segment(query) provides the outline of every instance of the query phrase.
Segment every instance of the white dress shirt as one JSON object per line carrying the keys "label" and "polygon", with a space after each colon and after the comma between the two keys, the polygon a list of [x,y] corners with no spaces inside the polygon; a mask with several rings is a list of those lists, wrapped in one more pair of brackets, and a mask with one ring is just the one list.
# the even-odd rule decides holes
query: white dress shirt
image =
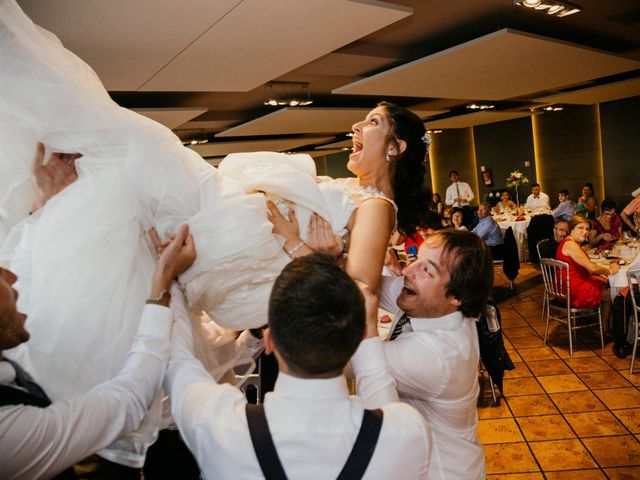
{"label": "white dress shirt", "polygon": [[[250,479],[263,478],[249,434],[245,411],[246,401],[239,389],[227,384],[217,384],[193,356],[191,328],[182,311],[175,311],[176,323],[173,334],[170,361],[164,386],[171,396],[173,416],[188,446],[196,458],[204,476],[211,479]],[[277,452],[288,477],[294,479],[323,479],[336,478],[346,462],[360,428],[365,406],[364,399],[349,396],[345,378],[341,376],[324,379],[302,379],[280,372],[274,391],[267,394],[264,403],[266,416]],[[398,402],[392,379],[384,369],[384,359],[380,356],[378,361],[368,366],[364,375],[370,375],[380,387],[375,392],[374,401],[397,400],[383,408],[384,418],[378,443],[364,478],[369,479],[411,479],[426,478],[430,447],[430,432],[423,418],[412,408]]]}
{"label": "white dress shirt", "polygon": [[548,195],[543,192],[540,192],[537,198],[533,194],[533,193],[528,196],[526,202],[525,206],[530,209],[546,208],[550,208],[550,201]]}
{"label": "white dress shirt", "polygon": [[[69,400],[56,402],[46,408],[20,405],[0,407],[0,436],[2,443],[0,450],[0,479],[31,479],[52,477],[68,467],[112,443],[124,433],[137,428],[145,414],[148,406],[159,391],[168,358],[172,316],[171,309],[157,305],[146,305],[130,353],[120,373],[114,378],[95,387],[87,393]],[[6,361],[0,364],[9,365]]]}
{"label": "white dress shirt", "polygon": [[[475,321],[464,317],[459,311],[440,318],[411,318],[411,323],[404,326],[402,334],[392,341],[385,342],[377,338],[366,340],[361,346],[370,342],[380,344],[397,385],[400,399],[418,409],[427,420],[431,428],[433,444],[428,476],[429,480],[485,479],[484,451],[477,435],[478,419],[476,405],[479,392],[477,373],[479,358],[479,348]],[[403,284],[402,277],[384,277],[380,292],[380,307],[396,314],[395,320],[390,329],[392,332],[402,313],[395,303]],[[361,368],[373,359],[369,351],[359,348],[352,360],[354,373],[358,374]],[[375,385],[363,385],[358,381],[357,385],[359,394],[376,389]]]}
{"label": "white dress shirt", "polygon": [[[446,191],[445,203],[450,206],[457,207],[468,206],[474,198],[473,192],[469,184],[465,182],[459,181],[459,182],[451,184]],[[459,197],[464,200],[460,203],[454,200],[458,197],[458,189],[459,191]]]}

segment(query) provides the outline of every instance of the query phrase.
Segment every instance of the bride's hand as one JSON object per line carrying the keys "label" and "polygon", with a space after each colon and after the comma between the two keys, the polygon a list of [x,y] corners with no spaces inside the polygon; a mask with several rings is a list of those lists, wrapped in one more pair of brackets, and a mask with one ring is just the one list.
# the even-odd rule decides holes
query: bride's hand
{"label": "bride's hand", "polygon": [[50,155],[49,160],[45,166],[44,161],[44,156],[45,148],[42,143],[38,143],[36,153],[33,164],[33,178],[36,190],[36,197],[32,204],[32,211],[35,211],[43,206],[47,201],[72,183],[77,179],[77,172],[75,166],[75,160],[83,155],[76,153],[63,153],[55,152]]}
{"label": "bride's hand", "polygon": [[282,215],[274,203],[270,201],[267,202],[268,212],[268,218],[273,226],[273,233],[280,235],[289,243],[296,243],[300,242],[299,225],[293,208],[289,208],[288,220]]}
{"label": "bride's hand", "polygon": [[342,255],[344,248],[344,244],[340,235],[334,235],[331,224],[315,213],[314,213],[310,220],[308,228],[307,244],[316,252],[327,254],[333,258],[337,258]]}

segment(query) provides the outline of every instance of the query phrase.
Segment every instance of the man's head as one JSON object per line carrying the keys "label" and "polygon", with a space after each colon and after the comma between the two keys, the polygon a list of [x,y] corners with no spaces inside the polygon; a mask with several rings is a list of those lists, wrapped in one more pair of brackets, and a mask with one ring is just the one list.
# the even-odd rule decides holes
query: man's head
{"label": "man's head", "polygon": [[459,173],[455,170],[452,170],[449,174],[450,180],[454,183],[458,182],[460,178],[460,177]]}
{"label": "man's head", "polygon": [[559,219],[555,221],[553,232],[554,236],[554,240],[559,244],[569,233],[569,222],[563,219]]}
{"label": "man's head", "polygon": [[493,268],[491,255],[489,249],[479,237],[467,231],[451,230],[441,230],[430,235],[420,247],[417,260],[404,269],[405,286],[397,301],[398,306],[411,317],[436,318],[459,310],[467,317],[476,317],[480,315],[486,303],[493,284]]}
{"label": "man's head", "polygon": [[534,197],[538,197],[540,193],[541,189],[539,184],[538,183],[535,183],[531,184],[531,191],[534,196]]}
{"label": "man's head", "polygon": [[569,191],[566,189],[561,189],[558,194],[559,202],[563,202],[567,200],[569,197]]}
{"label": "man's head", "polygon": [[489,216],[490,214],[490,206],[486,203],[480,203],[477,213],[479,219],[483,219]]}
{"label": "man's head", "polygon": [[335,263],[330,257],[320,254],[313,254],[295,259],[289,263],[278,277],[273,287],[269,303],[269,328],[265,332],[265,347],[275,350],[279,362],[285,361],[288,373],[302,377],[330,377],[339,375],[363,338],[365,327],[365,310],[363,297],[355,283]]}
{"label": "man's head", "polygon": [[15,347],[29,339],[29,334],[24,327],[26,315],[18,312],[16,306],[18,294],[12,286],[17,279],[15,275],[8,270],[0,268],[0,359],[4,350]]}

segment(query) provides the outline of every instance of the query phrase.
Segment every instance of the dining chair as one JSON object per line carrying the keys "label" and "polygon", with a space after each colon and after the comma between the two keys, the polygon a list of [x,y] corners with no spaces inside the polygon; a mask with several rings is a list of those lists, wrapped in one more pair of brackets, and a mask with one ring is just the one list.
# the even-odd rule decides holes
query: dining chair
{"label": "dining chair", "polygon": [[[537,242],[536,246],[536,250],[539,261],[541,261],[543,258],[555,258],[555,255],[551,257],[544,251],[551,250],[545,247],[551,243],[551,239],[546,238]],[[544,321],[545,313],[547,309],[547,304],[549,300],[546,288],[545,288],[543,296],[543,302],[541,314],[541,320]],[[542,270],[543,280],[544,278],[544,270]]]}
{"label": "dining chair", "polygon": [[[638,324],[640,308],[640,298],[637,298],[635,287],[640,285],[640,269],[636,270],[631,270],[627,272],[627,279],[629,287],[628,295],[631,295],[631,300],[634,319],[635,329],[634,340],[629,373],[632,374],[637,350],[639,333],[639,328]],[[625,325],[628,317],[625,314]]]}
{"label": "dining chair", "polygon": [[[569,337],[570,356],[573,357],[573,338],[578,330],[598,326],[600,330],[601,345],[604,350],[604,341],[601,310],[600,306],[591,309],[585,308],[571,308],[570,283],[569,265],[565,262],[553,259],[543,258],[541,264],[544,285],[547,298],[545,314],[546,318],[544,338],[544,345],[546,345],[550,320],[557,321],[568,329]],[[597,318],[597,321],[583,323],[588,318]]]}

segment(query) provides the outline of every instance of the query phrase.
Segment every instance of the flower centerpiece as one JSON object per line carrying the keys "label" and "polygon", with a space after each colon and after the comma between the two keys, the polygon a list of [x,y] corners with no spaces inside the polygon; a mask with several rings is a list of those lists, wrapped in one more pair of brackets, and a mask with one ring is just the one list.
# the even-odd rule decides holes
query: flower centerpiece
{"label": "flower centerpiece", "polygon": [[514,188],[516,196],[516,203],[519,207],[520,203],[519,200],[518,187],[519,185],[529,183],[528,179],[521,171],[515,170],[509,174],[506,180],[507,181],[506,186],[508,188]]}

